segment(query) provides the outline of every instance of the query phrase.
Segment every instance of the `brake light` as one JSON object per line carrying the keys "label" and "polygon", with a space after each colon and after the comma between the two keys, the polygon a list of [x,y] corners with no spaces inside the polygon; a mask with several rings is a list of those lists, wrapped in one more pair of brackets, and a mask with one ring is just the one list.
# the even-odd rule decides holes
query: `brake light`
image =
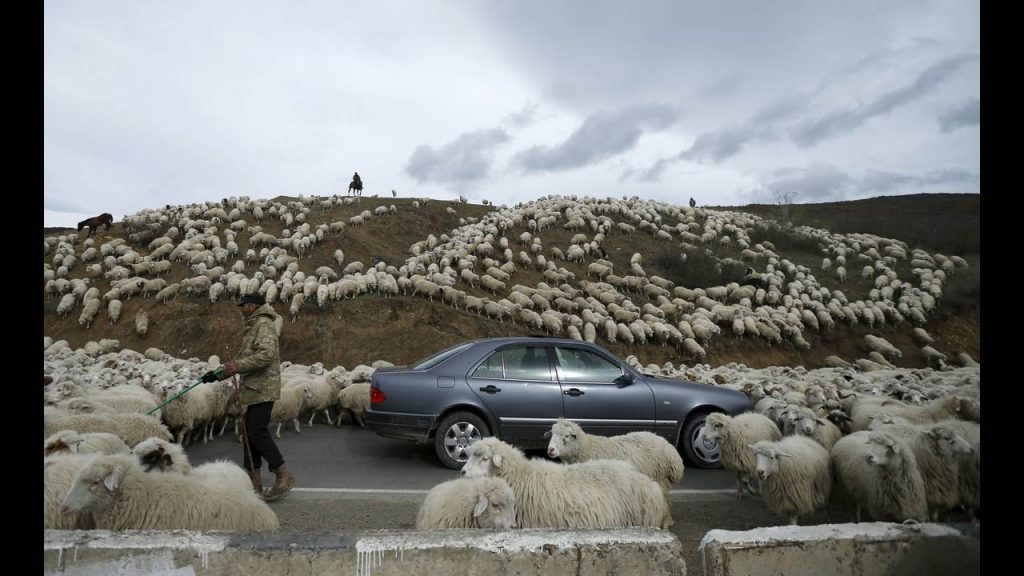
{"label": "brake light", "polygon": [[375,387],[370,387],[370,397],[371,403],[376,404],[386,401],[387,397],[382,391]]}

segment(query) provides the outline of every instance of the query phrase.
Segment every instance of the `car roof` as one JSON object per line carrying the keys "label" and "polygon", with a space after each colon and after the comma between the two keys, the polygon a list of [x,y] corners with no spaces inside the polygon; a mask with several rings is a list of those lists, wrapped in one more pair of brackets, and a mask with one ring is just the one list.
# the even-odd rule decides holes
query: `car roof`
{"label": "car roof", "polygon": [[494,343],[498,344],[513,343],[540,343],[563,344],[578,344],[594,346],[594,344],[584,341],[567,338],[558,338],[543,336],[514,336],[512,337],[498,337],[478,339],[467,341],[473,343]]}

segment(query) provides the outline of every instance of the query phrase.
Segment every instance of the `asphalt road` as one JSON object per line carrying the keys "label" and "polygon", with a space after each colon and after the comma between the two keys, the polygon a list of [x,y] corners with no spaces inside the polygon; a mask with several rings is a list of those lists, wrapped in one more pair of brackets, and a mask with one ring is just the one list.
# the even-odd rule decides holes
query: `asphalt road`
{"label": "asphalt road", "polygon": [[[424,493],[440,482],[458,477],[458,472],[443,467],[434,454],[432,447],[407,441],[382,438],[372,431],[348,424],[338,428],[319,423],[308,428],[303,420],[300,434],[292,428],[281,427],[282,438],[276,441],[289,469],[297,477],[296,490],[301,493],[356,494],[372,491],[383,494],[393,492],[417,494]],[[672,486],[677,495],[696,495],[697,491],[712,494],[730,493],[735,487],[734,475],[722,470],[703,470],[688,466],[682,481]],[[191,463],[195,465],[218,459],[227,459],[242,465],[242,445],[231,437],[229,429],[223,437],[218,437],[206,444],[192,443],[186,450]],[[265,483],[272,478],[264,463],[263,472]],[[532,457],[543,457],[542,451],[532,451],[527,454]]]}

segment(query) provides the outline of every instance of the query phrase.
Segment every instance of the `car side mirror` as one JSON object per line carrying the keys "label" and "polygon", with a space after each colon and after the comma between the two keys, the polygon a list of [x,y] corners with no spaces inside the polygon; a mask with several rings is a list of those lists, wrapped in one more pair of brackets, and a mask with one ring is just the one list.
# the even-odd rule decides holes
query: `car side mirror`
{"label": "car side mirror", "polygon": [[635,381],[635,376],[630,372],[624,371],[623,375],[620,379],[620,382],[624,385],[632,385]]}

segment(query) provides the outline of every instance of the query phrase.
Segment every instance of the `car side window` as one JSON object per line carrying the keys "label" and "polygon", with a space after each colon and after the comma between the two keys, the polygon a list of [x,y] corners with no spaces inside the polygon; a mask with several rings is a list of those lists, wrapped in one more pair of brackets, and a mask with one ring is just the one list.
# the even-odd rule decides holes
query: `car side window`
{"label": "car side window", "polygon": [[579,382],[616,383],[623,373],[621,368],[603,357],[590,351],[574,348],[556,347],[556,356],[558,360],[560,380],[571,382]]}
{"label": "car side window", "polygon": [[491,354],[474,372],[472,376],[476,378],[495,378],[499,379],[503,378],[503,351],[498,351]]}
{"label": "car side window", "polygon": [[514,347],[503,350],[505,379],[512,380],[534,380],[551,381],[551,375],[546,348],[537,346],[527,346],[523,347]]}

